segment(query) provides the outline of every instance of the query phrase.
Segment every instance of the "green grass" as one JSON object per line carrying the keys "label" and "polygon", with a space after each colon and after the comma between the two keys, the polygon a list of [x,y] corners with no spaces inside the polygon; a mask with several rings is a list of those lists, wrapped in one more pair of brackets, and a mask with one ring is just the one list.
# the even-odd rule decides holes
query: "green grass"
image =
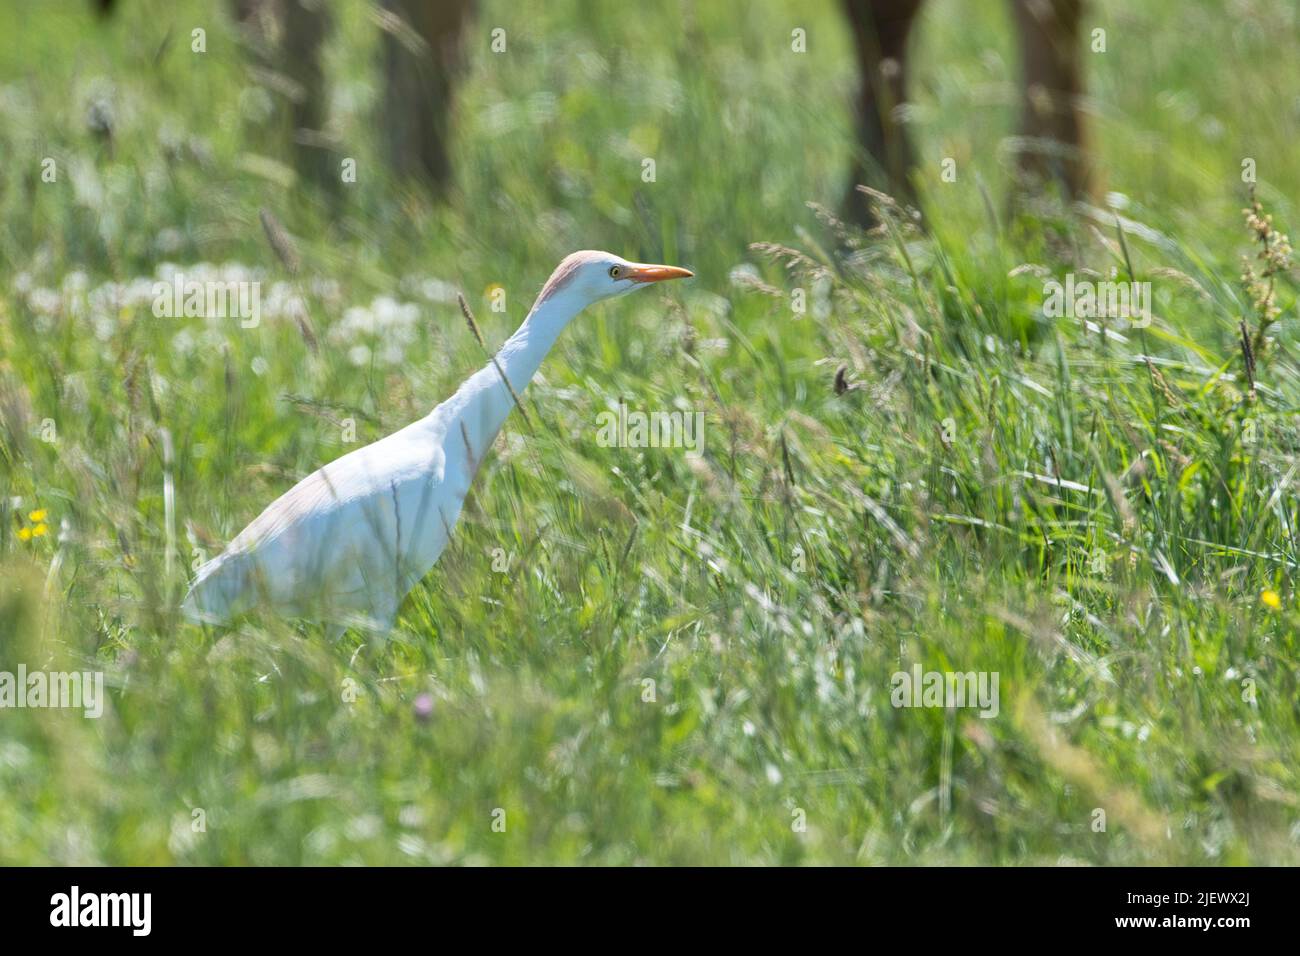
{"label": "green grass", "polygon": [[[1088,25],[1107,29],[1107,51],[1087,59],[1100,197],[1113,191],[1132,225],[1122,234],[1102,216],[1005,215],[1018,68],[1002,5],[935,3],[920,26],[915,113],[928,232],[859,237],[854,257],[808,203],[836,204],[851,149],[847,100],[856,82],[836,4],[813,3],[796,20],[775,0],[736,16],[720,4],[555,2],[482,4],[458,107],[455,190],[443,204],[385,176],[374,138],[376,32],[362,5],[346,4],[329,50],[334,122],[360,177],[329,199],[294,181],[277,104],[249,73],[229,23],[200,4],[124,3],[120,20],[98,27],[80,4],[4,2],[0,73],[0,669],[102,669],[111,691],[103,719],[57,710],[0,710],[0,863],[1295,863],[1300,856],[1300,698],[1298,694],[1296,273],[1278,277],[1279,320],[1247,391],[1236,323],[1259,325],[1238,279],[1253,242],[1243,223],[1242,159],[1255,159],[1260,201],[1292,233],[1300,187],[1299,23],[1290,3],[1154,2],[1093,4]],[[406,604],[388,641],[257,618],[212,631],[179,622],[175,608],[198,552],[210,554],[295,480],[345,451],[343,420],[368,442],[425,413],[484,361],[452,300],[422,292],[427,279],[464,289],[491,345],[510,334],[556,261],[583,246],[692,266],[697,280],[598,307],[574,322],[526,395],[535,432],[514,415],[480,474],[451,547]],[[319,350],[281,313],[254,329],[90,302],[80,287],[152,278],[161,263],[240,263],[273,282],[306,295]],[[1119,342],[1042,315],[1042,280],[1024,266],[1151,281],[1156,321]],[[705,455],[599,447],[596,414],[621,398],[634,408],[705,411]],[[890,675],[913,667],[998,673],[1000,714],[891,707]],[[348,332],[347,310],[385,295],[420,307],[403,340]],[[285,224],[304,266],[297,280],[284,273],[258,222],[263,207]],[[117,124],[111,148],[87,131],[87,105],[108,98]],[[34,509],[46,509],[50,533],[22,540]],[[789,51],[792,27],[808,29],[809,55]],[[189,52],[189,30],[207,27],[207,54]],[[507,29],[508,53],[488,52],[492,26]],[[800,255],[764,255],[751,242],[780,242]],[[809,314],[791,312],[792,289],[808,290]],[[939,180],[944,157],[958,160],[956,183]],[[489,289],[506,289],[506,313],[491,311]],[[40,181],[45,156],[57,160],[57,182]],[[641,182],[644,157],[656,158],[657,182]],[[763,285],[729,278],[747,263]]]}

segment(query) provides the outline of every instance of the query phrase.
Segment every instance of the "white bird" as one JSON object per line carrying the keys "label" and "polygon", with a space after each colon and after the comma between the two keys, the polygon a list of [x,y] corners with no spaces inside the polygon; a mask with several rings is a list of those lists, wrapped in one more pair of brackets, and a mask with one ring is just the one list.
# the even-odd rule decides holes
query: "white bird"
{"label": "white bird", "polygon": [[549,277],[527,317],[494,358],[425,417],[388,436],[321,467],[272,503],[216,557],[201,566],[181,609],[190,620],[220,624],[258,605],[285,616],[330,623],[337,632],[349,624],[384,633],[391,629],[403,598],[437,561],[448,542],[475,473],[515,403],[568,323],[587,306],[663,280],[693,276],[686,268],[630,262],[605,251],[580,251],[567,256]]}

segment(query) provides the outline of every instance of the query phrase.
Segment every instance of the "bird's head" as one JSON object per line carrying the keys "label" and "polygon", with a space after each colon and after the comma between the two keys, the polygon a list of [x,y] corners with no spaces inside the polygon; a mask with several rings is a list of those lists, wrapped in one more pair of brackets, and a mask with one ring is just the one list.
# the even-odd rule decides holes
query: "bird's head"
{"label": "bird's head", "polygon": [[689,270],[673,266],[632,262],[608,252],[585,250],[568,255],[554,271],[539,295],[538,304],[557,296],[567,297],[579,308],[644,287],[648,284],[671,279],[692,277],[693,273]]}

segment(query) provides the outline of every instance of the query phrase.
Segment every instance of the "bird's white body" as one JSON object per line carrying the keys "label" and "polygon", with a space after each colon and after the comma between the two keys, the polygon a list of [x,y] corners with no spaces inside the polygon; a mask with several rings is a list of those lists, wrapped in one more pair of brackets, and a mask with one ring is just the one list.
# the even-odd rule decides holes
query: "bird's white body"
{"label": "bird's white body", "polygon": [[580,252],[566,258],[552,276],[523,324],[491,361],[429,415],[384,438],[333,461],[309,475],[265,509],[220,555],[200,567],[183,607],[188,618],[211,623],[224,622],[257,605],[284,615],[384,631],[390,629],[404,597],[437,561],[449,541],[475,473],[515,403],[568,322],[589,303],[628,291],[641,283],[689,275],[685,270],[631,263],[604,252]]}

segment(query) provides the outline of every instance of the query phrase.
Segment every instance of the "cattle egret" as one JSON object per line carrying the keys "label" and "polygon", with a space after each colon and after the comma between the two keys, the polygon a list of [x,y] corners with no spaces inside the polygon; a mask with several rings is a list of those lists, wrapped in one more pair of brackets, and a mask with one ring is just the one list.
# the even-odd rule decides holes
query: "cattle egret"
{"label": "cattle egret", "polygon": [[526,319],[493,359],[431,413],[391,435],[337,459],[312,473],[267,507],[218,556],[201,566],[182,608],[188,619],[221,624],[257,605],[287,616],[329,623],[338,631],[351,624],[382,632],[390,631],[404,597],[436,562],[448,543],[476,470],[522,392],[568,323],[589,305],[659,281],[692,276],[685,268],[631,262],[604,251],[577,251],[564,259],[546,282]]}

